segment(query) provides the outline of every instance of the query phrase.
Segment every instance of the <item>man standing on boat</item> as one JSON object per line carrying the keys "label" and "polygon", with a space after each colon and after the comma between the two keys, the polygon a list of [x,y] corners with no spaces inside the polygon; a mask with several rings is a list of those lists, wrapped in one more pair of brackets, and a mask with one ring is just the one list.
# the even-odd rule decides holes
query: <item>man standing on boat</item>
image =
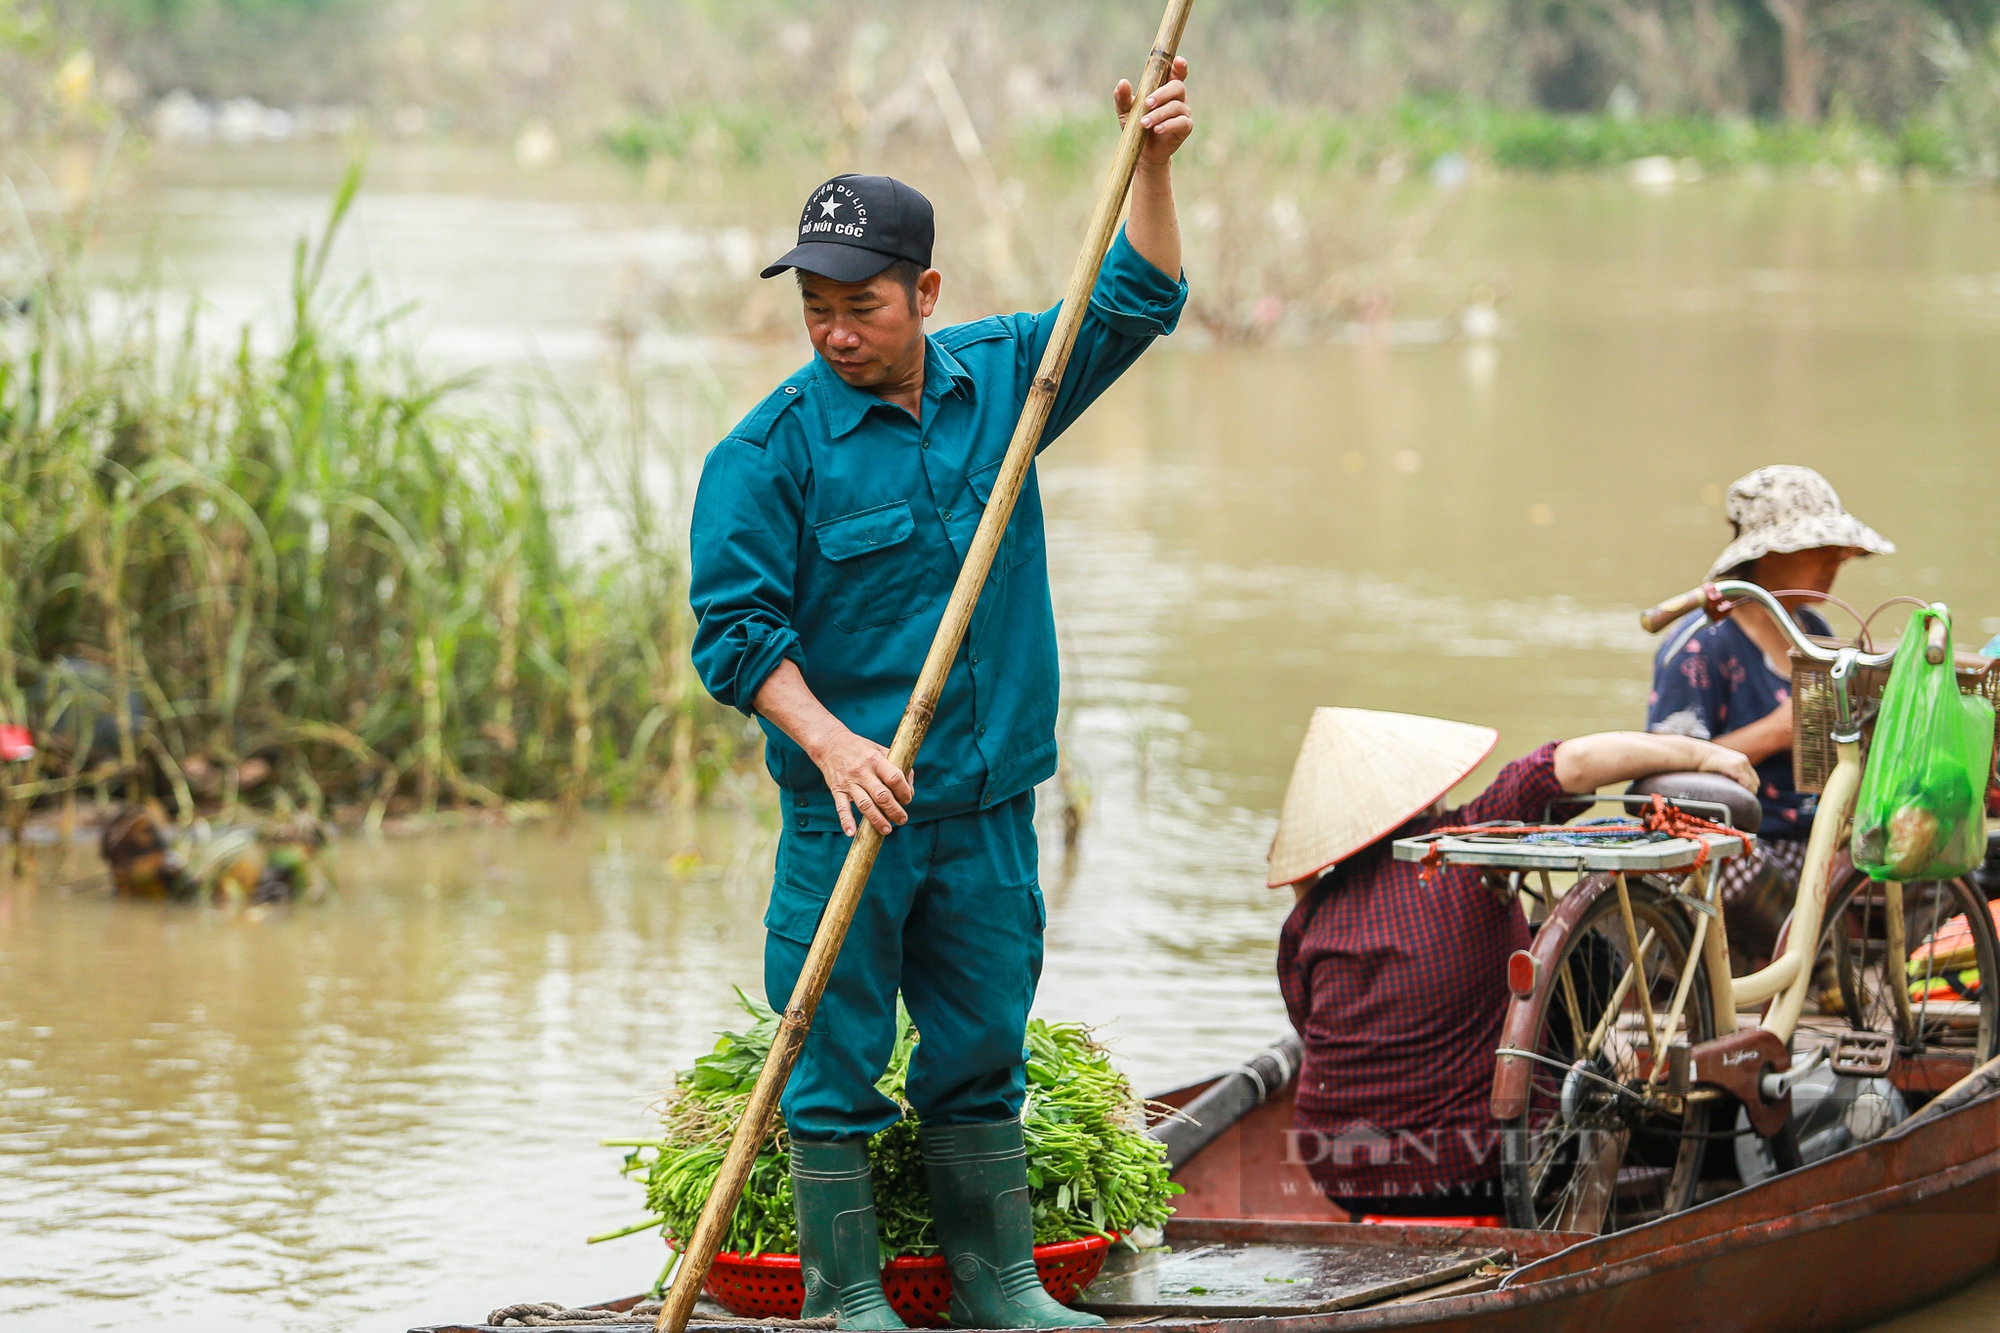
{"label": "man standing on boat", "polygon": [[[918,191],[891,177],[840,175],[813,190],[801,214],[797,246],[762,274],[794,271],[815,356],[740,422],[706,459],[693,513],[691,599],[697,622],[692,659],[713,697],[758,718],[785,819],[766,925],[766,995],[789,996],[860,818],[888,834],[784,1098],[808,1317],[837,1313],[841,1328],[902,1328],[881,1289],[867,1140],[899,1119],[899,1108],[874,1088],[892,1052],[899,989],[922,1035],[908,1075],[941,1247],[951,1266],[953,1325],[982,1328],[1070,1327],[1099,1321],[1056,1304],[1035,1279],[1022,1128],[1025,1025],[1040,973],[1045,915],[1036,875],[1032,788],[1055,772],[1058,666],[1038,490],[1032,469],[928,731],[920,777],[895,770],[887,750],[982,512],[1058,312],[993,317],[926,333],[943,281],[932,265],[933,210]],[[1169,160],[1192,130],[1179,61],[1140,113],[1149,129],[1133,181],[1129,220],[1106,256],[1041,445],[1060,435],[1178,316],[1186,296]],[[1120,119],[1134,108],[1129,83],[1113,96]]]}

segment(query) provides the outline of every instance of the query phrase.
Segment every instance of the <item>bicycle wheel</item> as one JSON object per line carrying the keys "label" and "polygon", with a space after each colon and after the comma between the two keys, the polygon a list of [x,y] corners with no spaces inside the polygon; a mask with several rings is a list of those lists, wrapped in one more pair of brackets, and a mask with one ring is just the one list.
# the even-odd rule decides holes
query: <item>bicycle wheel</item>
{"label": "bicycle wheel", "polygon": [[1712,1103],[1689,1100],[1676,1112],[1662,1102],[1663,1086],[1645,1095],[1650,1040],[1640,993],[1641,977],[1657,1023],[1664,1026],[1677,985],[1690,966],[1694,970],[1676,1040],[1694,1045],[1716,1036],[1707,968],[1700,957],[1689,958],[1693,932],[1685,912],[1663,888],[1647,880],[1629,880],[1629,894],[1640,947],[1640,968],[1628,983],[1633,954],[1614,885],[1586,881],[1571,892],[1596,891],[1543,978],[1526,1107],[1503,1131],[1503,1180],[1510,1226],[1535,1229],[1610,1232],[1684,1209],[1692,1203],[1699,1180]]}
{"label": "bicycle wheel", "polygon": [[1821,939],[1821,967],[1830,956],[1837,983],[1837,996],[1821,992],[1822,1010],[1836,1010],[1854,1030],[1894,1033],[1904,1051],[1937,1050],[1966,1052],[1974,1063],[1993,1058],[2000,1041],[2000,951],[1984,896],[1965,879],[1904,884],[1905,951],[1909,956],[1922,953],[1921,945],[1963,917],[1980,983],[1967,993],[1954,993],[1948,980],[1963,973],[1963,967],[1939,969],[1929,959],[1919,958],[1915,973],[1900,980],[1907,987],[1914,981],[1939,984],[1920,986],[1905,1023],[1887,963],[1889,947],[1885,890],[1842,858],[1836,862],[1835,872],[1848,871],[1830,900]]}

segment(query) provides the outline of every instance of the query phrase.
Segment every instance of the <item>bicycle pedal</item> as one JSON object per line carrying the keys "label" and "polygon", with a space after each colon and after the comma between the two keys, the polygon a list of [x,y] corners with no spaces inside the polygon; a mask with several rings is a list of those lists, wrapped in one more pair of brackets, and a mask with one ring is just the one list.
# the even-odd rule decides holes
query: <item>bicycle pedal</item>
{"label": "bicycle pedal", "polygon": [[1895,1040],[1890,1034],[1859,1031],[1848,1031],[1837,1034],[1830,1062],[1831,1071],[1840,1075],[1860,1077],[1878,1077],[1888,1073],[1895,1059]]}

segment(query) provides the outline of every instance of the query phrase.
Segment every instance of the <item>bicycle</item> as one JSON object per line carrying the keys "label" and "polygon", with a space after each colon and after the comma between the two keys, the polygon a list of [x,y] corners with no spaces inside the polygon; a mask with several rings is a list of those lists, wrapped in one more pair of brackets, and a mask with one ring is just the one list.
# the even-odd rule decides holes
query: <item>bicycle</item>
{"label": "bicycle", "polygon": [[[1443,830],[1395,843],[1397,857],[1508,871],[1503,891],[1522,894],[1538,921],[1531,949],[1514,954],[1492,1101],[1510,1226],[1593,1232],[1616,1230],[1691,1207],[1710,1176],[1708,1147],[1751,1133],[1763,1140],[1779,1171],[1803,1164],[1791,1106],[1793,1087],[1824,1064],[1848,1079],[1891,1079],[1915,1092],[1937,1091],[2000,1048],[2000,950],[1984,895],[1963,879],[1919,886],[1873,881],[1853,868],[1845,850],[1873,712],[1894,655],[1808,637],[1771,592],[1734,579],[1706,585],[1643,613],[1641,623],[1654,633],[1699,608],[1718,621],[1744,601],[1763,606],[1791,643],[1798,788],[1822,787],[1793,908],[1766,967],[1734,976],[1715,864],[1748,851],[1760,811],[1747,792],[1712,774],[1670,774],[1642,781],[1624,796],[1575,798],[1648,805],[1652,829],[1593,826]],[[1962,915],[1982,984],[1965,1000],[1911,999],[1910,950]],[[1993,693],[2000,682],[1982,659],[1960,659],[1959,687]],[[1840,1127],[1852,1142],[1884,1131],[1894,1117],[1874,1107]],[[1933,620],[1926,658],[1943,662],[1943,621]],[[1576,872],[1575,885],[1559,895],[1551,873]],[[1929,981],[1940,951],[1930,948],[1920,978]]]}

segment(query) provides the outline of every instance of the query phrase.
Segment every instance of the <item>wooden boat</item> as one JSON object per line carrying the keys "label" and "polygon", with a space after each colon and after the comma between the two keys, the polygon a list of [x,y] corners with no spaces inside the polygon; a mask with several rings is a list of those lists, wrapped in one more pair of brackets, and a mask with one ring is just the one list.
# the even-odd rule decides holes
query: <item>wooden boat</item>
{"label": "wooden boat", "polygon": [[[1911,1061],[1904,1090],[1913,1102],[1929,1098],[1909,1119],[1876,1140],[1671,1216],[1606,1236],[1478,1228],[1355,1225],[1317,1193],[1289,1138],[1297,1047],[1280,1042],[1236,1070],[1161,1095],[1190,1118],[1158,1129],[1187,1191],[1165,1233],[1169,1249],[1114,1259],[1080,1302],[1113,1320],[1194,1333],[1343,1333],[1347,1330],[1423,1328],[1431,1333],[1592,1333],[1607,1328],[1700,1328],[1706,1333],[1787,1333],[1859,1327],[1936,1298],[2000,1265],[2000,1060],[1987,1063],[1938,1093],[1940,1069]],[[484,1323],[428,1325],[411,1333],[492,1333]],[[582,1332],[636,1325],[590,1321],[565,1326]],[[703,1330],[760,1327],[745,1321],[704,1323]],[[593,1308],[625,1312],[641,1300],[634,1297]]]}

